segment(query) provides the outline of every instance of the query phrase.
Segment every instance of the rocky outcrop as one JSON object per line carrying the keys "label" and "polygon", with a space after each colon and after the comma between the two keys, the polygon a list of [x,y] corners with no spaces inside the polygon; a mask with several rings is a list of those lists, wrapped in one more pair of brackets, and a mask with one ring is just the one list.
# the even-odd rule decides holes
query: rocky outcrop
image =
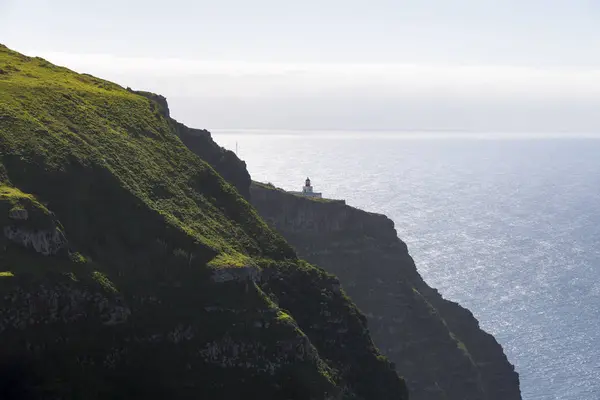
{"label": "rocky outcrop", "polygon": [[3,227],[3,232],[6,238],[25,247],[31,247],[37,252],[44,255],[48,255],[55,254],[61,250],[66,246],[67,241],[63,233],[56,227],[49,230],[32,230],[11,225]]}
{"label": "rocky outcrop", "polygon": [[228,282],[235,281],[246,281],[255,282],[259,279],[260,275],[260,271],[257,267],[249,266],[231,266],[229,267],[220,267],[213,270],[211,278],[213,282],[218,283]]}
{"label": "rocky outcrop", "polygon": [[392,220],[382,215],[370,213],[336,202],[316,201],[289,194],[263,184],[253,183],[251,189],[251,201],[264,219],[287,239],[300,256],[338,276],[344,289],[367,316],[370,330],[375,343],[395,364],[398,371],[407,380],[412,400],[517,400],[521,399],[518,375],[505,356],[501,347],[492,336],[480,329],[477,321],[470,312],[457,304],[443,299],[437,291],[429,287],[420,276],[404,242],[398,238]]}
{"label": "rocky outcrop", "polygon": [[0,227],[4,236],[0,241],[8,240],[26,248],[31,248],[36,252],[46,256],[56,254],[68,246],[68,242],[59,221],[55,218],[54,214],[50,212],[31,195],[26,194],[15,188],[0,182]]}
{"label": "rocky outcrop", "polygon": [[45,325],[69,324],[88,319],[93,315],[102,325],[115,325],[125,323],[132,312],[121,297],[112,295],[96,288],[79,285],[71,280],[64,278],[50,285],[39,282],[26,290],[22,287],[15,287],[11,290],[4,293],[0,306],[0,335],[9,329],[22,331]]}

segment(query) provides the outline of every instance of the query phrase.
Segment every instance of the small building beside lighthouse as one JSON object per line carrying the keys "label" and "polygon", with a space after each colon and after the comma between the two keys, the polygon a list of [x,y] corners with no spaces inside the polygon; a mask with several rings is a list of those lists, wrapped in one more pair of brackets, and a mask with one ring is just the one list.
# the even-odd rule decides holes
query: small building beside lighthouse
{"label": "small building beside lighthouse", "polygon": [[318,198],[322,198],[322,193],[318,192],[314,192],[311,183],[310,179],[307,177],[305,181],[305,185],[302,187],[302,191],[300,192],[293,191],[289,192],[289,193],[306,197]]}

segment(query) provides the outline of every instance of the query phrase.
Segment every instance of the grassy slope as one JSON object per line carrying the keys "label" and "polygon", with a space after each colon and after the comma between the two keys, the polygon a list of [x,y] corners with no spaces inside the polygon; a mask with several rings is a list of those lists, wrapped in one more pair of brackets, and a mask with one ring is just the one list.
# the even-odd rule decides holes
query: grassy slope
{"label": "grassy slope", "polygon": [[[79,75],[36,58],[30,60],[4,49],[0,66],[0,111],[3,139],[0,150],[5,155],[6,168],[13,168],[10,175],[12,182],[25,185],[38,175],[51,175],[73,166],[98,167],[105,169],[117,180],[119,185],[143,201],[146,206],[164,216],[170,223],[210,248],[231,253],[248,251],[254,255],[285,246],[277,236],[270,233],[253,211],[226,182],[219,178],[209,166],[191,154],[171,132],[165,119],[161,117],[156,103],[127,91],[116,85],[87,75]],[[18,166],[26,164],[34,164],[30,171],[16,171]],[[41,183],[37,180],[34,184],[36,189]]]}
{"label": "grassy slope", "polygon": [[[78,74],[38,58],[29,58],[0,46],[0,226],[14,223],[5,214],[16,208],[29,209],[28,230],[57,225],[69,239],[69,250],[47,258],[0,238],[0,313],[8,323],[0,324],[0,336],[7,345],[0,353],[3,359],[27,360],[21,380],[33,380],[38,383],[22,385],[43,392],[76,398],[133,397],[190,396],[235,397],[256,389],[265,397],[318,398],[342,391],[365,398],[403,398],[404,385],[374,348],[354,305],[344,296],[326,290],[332,278],[320,270],[300,262],[282,237],[270,230],[237,191],[183,145],[154,101],[95,77]],[[261,285],[228,283],[217,285],[210,281],[210,268],[254,266],[268,272]],[[315,320],[327,327],[329,317],[313,314],[324,307],[335,309],[352,328],[348,341],[356,350],[344,350],[345,337],[331,340],[335,332],[310,330],[308,324]],[[299,355],[282,347],[282,343],[299,345],[307,336],[320,353]],[[105,326],[121,306],[131,311],[126,323]],[[283,298],[292,317],[285,317],[272,299]],[[299,290],[297,295],[282,292],[282,280]],[[26,306],[32,296],[39,299],[39,307]],[[227,385],[230,378],[246,383]],[[366,379],[375,373],[381,381]],[[274,372],[264,372],[275,365],[280,367]],[[300,297],[303,289],[311,297]]]}

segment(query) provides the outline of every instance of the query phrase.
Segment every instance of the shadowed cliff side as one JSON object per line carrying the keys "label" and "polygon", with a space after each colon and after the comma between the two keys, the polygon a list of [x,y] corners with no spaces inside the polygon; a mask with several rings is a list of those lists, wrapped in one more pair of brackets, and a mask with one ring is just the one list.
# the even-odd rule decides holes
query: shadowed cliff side
{"label": "shadowed cliff side", "polygon": [[412,400],[521,400],[518,375],[505,356],[501,347],[492,336],[480,329],[478,322],[469,311],[457,304],[443,299],[437,291],[429,287],[420,276],[404,242],[398,238],[393,222],[383,215],[365,212],[338,202],[317,201],[293,195],[268,185],[253,182],[251,189],[251,202],[266,221],[284,236],[300,256],[338,276],[343,287],[368,318],[370,330],[375,343],[396,365],[398,372],[406,378]]}

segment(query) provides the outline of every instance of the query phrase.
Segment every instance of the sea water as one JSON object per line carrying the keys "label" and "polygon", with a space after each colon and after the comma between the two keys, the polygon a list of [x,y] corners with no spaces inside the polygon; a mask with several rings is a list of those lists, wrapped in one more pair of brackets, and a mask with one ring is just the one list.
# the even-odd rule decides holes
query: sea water
{"label": "sea water", "polygon": [[299,190],[309,176],[315,189],[326,197],[346,199],[348,204],[362,209],[386,214],[395,222],[399,237],[405,241],[424,279],[446,297],[470,309],[479,320],[482,328],[495,336],[518,371],[524,399],[597,400],[600,396],[600,141],[596,136],[542,135],[497,135],[358,132],[287,132],[217,131],[212,134],[220,145],[233,150],[246,162],[253,179],[271,183],[288,190]]}

